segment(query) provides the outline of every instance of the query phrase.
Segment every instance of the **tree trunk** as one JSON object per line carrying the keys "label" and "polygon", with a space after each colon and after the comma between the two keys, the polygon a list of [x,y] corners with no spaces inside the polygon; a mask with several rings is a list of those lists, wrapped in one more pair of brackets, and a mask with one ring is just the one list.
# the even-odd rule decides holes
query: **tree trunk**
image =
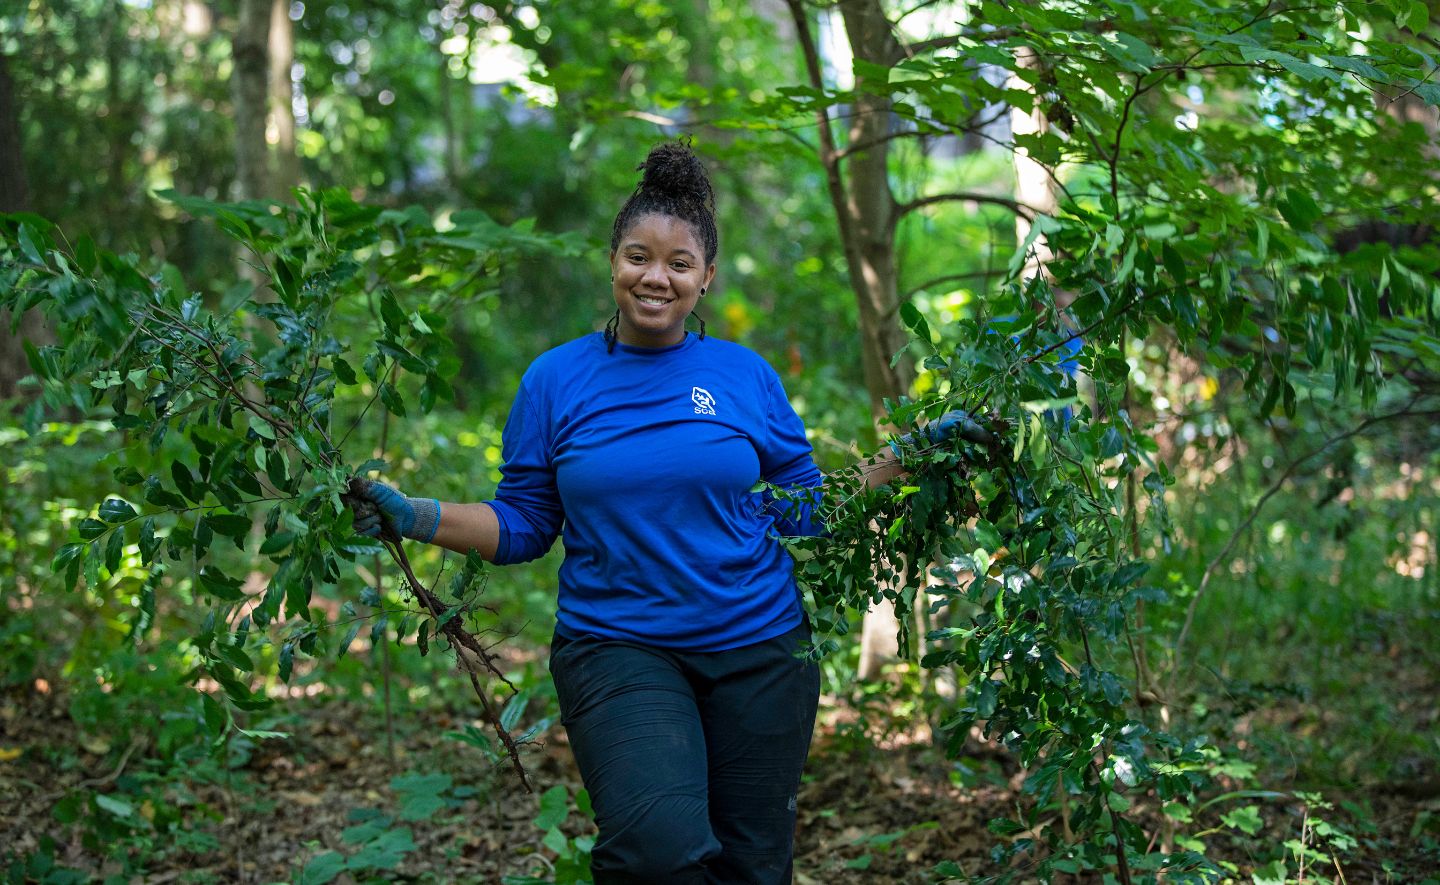
{"label": "tree trunk", "polygon": [[[851,284],[859,305],[863,368],[873,417],[879,427],[885,417],[884,399],[907,394],[914,377],[913,366],[904,358],[892,368],[891,359],[905,346],[907,338],[898,320],[899,305],[895,253],[895,230],[898,214],[888,175],[888,142],[878,140],[889,133],[892,123],[891,98],[866,92],[864,76],[856,78],[857,97],[848,134],[848,143],[874,145],[850,156],[848,164],[850,183],[839,210],[846,216],[845,248]],[[888,68],[903,58],[903,52],[878,0],[845,0],[839,4],[854,58]]]}
{"label": "tree trunk", "polygon": [[[16,98],[7,55],[0,53],[0,212],[17,212],[30,210],[28,184],[23,161],[19,107]],[[0,400],[10,399],[18,394],[18,382],[31,372],[20,341],[26,339],[37,345],[49,343],[51,339],[40,312],[32,308],[23,315],[16,334],[11,333],[12,318],[8,310],[0,310]]]}
{"label": "tree trunk", "polygon": [[232,97],[234,108],[237,197],[243,200],[263,199],[270,194],[269,184],[270,180],[266,131],[269,69],[268,64],[268,47],[272,0],[240,0],[237,27],[232,43]]}
{"label": "tree trunk", "polygon": [[271,196],[287,202],[292,199],[291,190],[299,185],[299,166],[296,143],[291,72],[294,59],[293,23],[289,14],[290,0],[273,0],[270,16],[268,47],[270,125],[275,133],[275,164]]}
{"label": "tree trunk", "polygon": [[[1017,144],[1013,153],[1016,178],[1015,199],[1020,205],[1031,207],[1037,215],[1054,216],[1057,208],[1057,198],[1051,171],[1030,156],[1029,151]],[[1042,134],[1048,130],[1048,122],[1037,95],[1032,110],[1011,106],[1010,119],[1012,137]],[[1042,234],[1032,245],[1022,271],[1022,280],[1042,273],[1053,258],[1053,253]],[[1041,66],[1039,58],[1030,47],[1023,46],[1016,50],[1017,68],[1033,71]],[[1017,245],[1025,243],[1033,224],[1024,214],[1016,213]],[[1007,89],[1033,93],[1033,88],[1015,72],[1008,77]]]}
{"label": "tree trunk", "polygon": [[[884,433],[885,401],[908,393],[915,371],[905,357],[892,366],[892,358],[904,347],[907,339],[898,321],[899,304],[895,250],[895,229],[899,213],[888,178],[888,135],[892,124],[890,96],[866,92],[864,77],[857,77],[857,96],[848,127],[848,144],[868,146],[843,158],[835,144],[826,111],[818,113],[821,156],[845,254],[850,283],[859,307],[862,366],[874,422]],[[839,5],[854,58],[889,68],[903,57],[903,51],[878,0],[842,0]],[[893,605],[886,600],[867,611],[862,628],[860,678],[872,678],[881,663],[896,657],[898,624]],[[804,0],[787,0],[814,87],[823,88],[819,54],[812,39]],[[848,186],[839,164],[848,159]]]}
{"label": "tree trunk", "polygon": [[449,70],[449,56],[437,49],[439,63],[437,71],[438,76],[437,87],[443,134],[443,158],[446,186],[449,194],[458,194],[460,189],[459,150],[453,98],[453,79]]}
{"label": "tree trunk", "polygon": [[130,148],[131,129],[123,91],[122,63],[129,48],[127,43],[125,10],[118,1],[111,4],[105,48],[106,66],[105,106],[106,112],[103,128],[106,138],[106,183],[104,199],[107,205],[106,218],[119,231],[132,230],[125,220],[132,213],[125,180],[125,161]]}
{"label": "tree trunk", "polygon": [[19,108],[14,92],[14,84],[9,69],[9,57],[0,52],[0,211],[7,212],[26,211],[30,206],[27,180],[23,163],[21,135],[19,123]]}

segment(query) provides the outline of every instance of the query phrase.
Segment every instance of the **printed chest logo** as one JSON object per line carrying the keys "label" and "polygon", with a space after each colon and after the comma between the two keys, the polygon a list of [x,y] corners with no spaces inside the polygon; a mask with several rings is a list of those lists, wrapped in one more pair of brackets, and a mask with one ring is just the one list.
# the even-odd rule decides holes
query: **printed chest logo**
{"label": "printed chest logo", "polygon": [[696,386],[692,390],[691,398],[695,405],[694,412],[697,414],[716,415],[715,404],[715,399],[706,389]]}

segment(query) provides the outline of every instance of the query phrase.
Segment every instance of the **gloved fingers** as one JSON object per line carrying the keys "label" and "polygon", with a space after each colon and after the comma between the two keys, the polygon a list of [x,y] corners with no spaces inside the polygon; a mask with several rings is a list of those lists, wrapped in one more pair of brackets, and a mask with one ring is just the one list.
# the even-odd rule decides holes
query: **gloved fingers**
{"label": "gloved fingers", "polygon": [[382,523],[379,514],[358,520],[354,523],[353,530],[356,534],[377,538],[381,535]]}
{"label": "gloved fingers", "polygon": [[966,413],[963,419],[957,422],[956,435],[968,441],[983,445],[991,445],[995,440],[994,435],[982,426]]}
{"label": "gloved fingers", "polygon": [[372,482],[366,490],[367,497],[384,512],[393,516],[404,512],[408,507],[405,496],[395,489],[385,484]]}
{"label": "gloved fingers", "polygon": [[995,442],[995,436],[980,424],[970,413],[963,409],[954,409],[944,414],[924,427],[922,431],[924,438],[933,444],[940,444],[956,437],[975,443],[988,446]]}

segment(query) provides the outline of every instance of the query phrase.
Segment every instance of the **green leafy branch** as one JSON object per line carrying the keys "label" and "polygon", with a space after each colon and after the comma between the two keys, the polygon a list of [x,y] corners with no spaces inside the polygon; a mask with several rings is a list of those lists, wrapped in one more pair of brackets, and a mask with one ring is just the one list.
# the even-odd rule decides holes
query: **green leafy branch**
{"label": "green leafy branch", "polygon": [[[271,704],[239,675],[256,671],[252,628],[288,625],[278,642],[278,677],[288,682],[297,652],[316,655],[329,626],[323,611],[309,605],[317,587],[342,585],[346,562],[385,551],[395,560],[424,617],[405,617],[394,633],[400,642],[413,633],[424,655],[431,635],[447,640],[524,787],[530,789],[519,748],[484,682],[515,692],[488,646],[466,625],[482,607],[483,565],[473,554],[451,583],[446,599],[418,578],[396,536],[375,540],[353,534],[351,513],[340,501],[355,476],[384,467],[384,461],[346,462],[332,432],[336,409],[353,400],[341,392],[369,385],[391,413],[405,414],[400,372],[420,380],[421,411],[452,395],[447,380],[458,368],[442,313],[499,270],[502,259],[527,251],[573,249],[573,243],[495,224],[478,213],[467,213],[451,231],[436,231],[425,215],[359,206],[341,191],[299,194],[300,205],[216,204],[170,194],[169,198],[191,212],[210,216],[245,248],[277,300],[264,300],[255,286],[236,289],[218,304],[189,290],[173,267],[143,272],[137,260],[94,249],[83,237],[73,249],[56,247],[57,232],[36,216],[0,216],[0,302],[16,313],[38,306],[53,320],[59,341],[53,346],[24,345],[41,390],[26,416],[34,425],[46,410],[88,414],[106,407],[118,438],[114,476],[145,508],[113,495],[78,525],[79,539],[60,548],[53,568],[73,588],[82,572],[91,588],[131,568],[144,576],[134,637],[153,624],[158,591],[186,584],[210,605],[192,642],[233,709],[251,712]],[[268,579],[259,593],[228,572],[247,552],[269,561]],[[373,343],[353,368],[346,332]],[[362,626],[346,601],[348,629],[338,648],[342,655]],[[207,721],[234,721],[206,694]],[[395,293],[402,282],[420,293],[407,311]],[[373,297],[379,300],[378,315],[352,309]],[[388,616],[372,626],[371,639],[383,642]],[[214,545],[221,536],[233,542],[235,554]],[[342,438],[341,446],[369,409],[365,407]],[[430,270],[439,266],[460,268],[453,276]],[[429,294],[415,280],[437,280]]]}

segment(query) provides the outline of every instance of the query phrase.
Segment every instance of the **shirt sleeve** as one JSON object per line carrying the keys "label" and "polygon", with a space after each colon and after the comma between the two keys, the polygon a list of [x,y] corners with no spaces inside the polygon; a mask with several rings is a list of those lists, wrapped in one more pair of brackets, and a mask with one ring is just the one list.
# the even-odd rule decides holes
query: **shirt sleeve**
{"label": "shirt sleeve", "polygon": [[502,478],[491,505],[499,521],[499,537],[494,563],[509,564],[529,561],[544,556],[560,533],[564,520],[564,512],[552,466],[549,428],[537,413],[526,386],[522,381],[502,434]]}
{"label": "shirt sleeve", "polygon": [[777,531],[784,536],[817,536],[823,534],[825,528],[819,514],[823,477],[814,461],[803,423],[790,404],[778,378],[773,373],[769,376],[766,440],[760,454],[761,478],[780,491],[768,490],[764,493],[765,510],[774,516]]}

